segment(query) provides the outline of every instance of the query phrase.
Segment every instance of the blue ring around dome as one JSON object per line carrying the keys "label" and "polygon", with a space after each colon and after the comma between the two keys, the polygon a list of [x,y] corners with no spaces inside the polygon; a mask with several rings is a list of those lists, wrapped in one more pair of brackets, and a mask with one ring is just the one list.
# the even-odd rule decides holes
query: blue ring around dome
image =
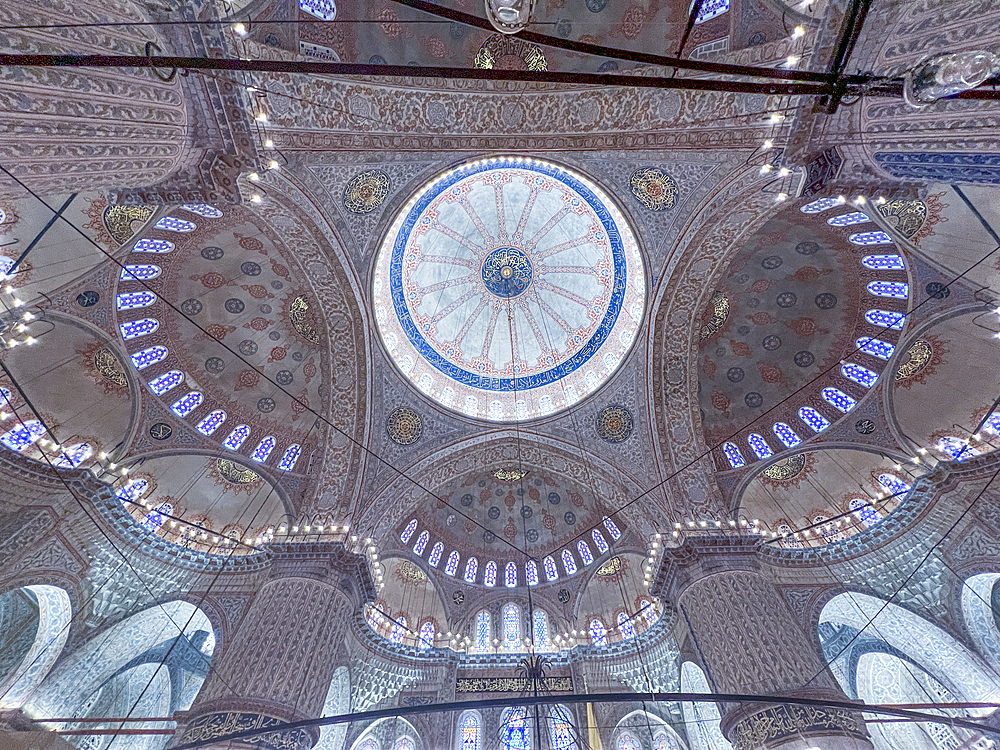
{"label": "blue ring around dome", "polygon": [[[433,183],[410,209],[395,237],[388,275],[391,297],[397,318],[411,344],[433,367],[457,382],[480,390],[502,392],[533,389],[551,384],[572,373],[596,354],[611,333],[623,304],[626,287],[627,264],[620,234],[616,224],[607,207],[587,186],[563,169],[547,163],[508,158],[478,162],[458,169],[452,174]],[[611,246],[614,269],[612,292],[607,312],[593,335],[581,348],[562,363],[544,372],[533,375],[508,378],[484,376],[467,370],[447,360],[421,336],[411,317],[405,301],[402,268],[404,252],[411,233],[422,213],[443,192],[458,182],[473,175],[500,169],[516,169],[534,172],[557,179],[582,197],[601,221]]]}

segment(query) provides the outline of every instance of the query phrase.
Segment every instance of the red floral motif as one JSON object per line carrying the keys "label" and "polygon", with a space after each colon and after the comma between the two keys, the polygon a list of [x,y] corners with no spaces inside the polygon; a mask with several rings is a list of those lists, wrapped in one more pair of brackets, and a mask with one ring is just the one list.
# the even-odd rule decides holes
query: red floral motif
{"label": "red floral motif", "polygon": [[244,327],[257,331],[263,331],[272,323],[263,317],[255,317],[248,324],[244,324]]}
{"label": "red floral motif", "polygon": [[556,524],[556,520],[554,516],[547,513],[544,514],[542,522],[543,527],[549,530],[553,530]]}
{"label": "red floral motif", "polygon": [[268,359],[268,363],[272,363],[283,360],[287,354],[287,348],[278,346],[273,348],[270,355]]}
{"label": "red floral motif", "polygon": [[751,355],[751,348],[746,342],[730,341],[733,353],[738,356],[747,357]]}
{"label": "red floral motif", "polygon": [[403,25],[398,22],[399,17],[394,11],[388,8],[385,8],[376,15],[377,20],[384,22],[380,24],[384,34],[390,39],[398,39],[404,36],[405,32]]}
{"label": "red floral motif", "polygon": [[239,391],[245,388],[253,388],[258,384],[260,377],[259,373],[253,370],[245,369],[240,372],[237,379],[237,384],[235,387],[235,391]]}
{"label": "red floral motif", "polygon": [[466,533],[471,533],[475,530],[476,526],[475,522],[470,519],[465,522],[464,526]]}
{"label": "red floral motif", "polygon": [[537,487],[529,487],[528,493],[530,499],[536,502],[540,501],[540,494]]}
{"label": "red floral motif", "polygon": [[213,339],[218,340],[222,340],[230,333],[236,330],[235,326],[228,326],[220,324],[210,324],[205,327],[205,332]]}
{"label": "red floral motif", "polygon": [[314,358],[310,358],[308,362],[303,367],[303,374],[306,380],[306,384],[310,383],[311,379],[315,377],[317,373],[317,368],[314,361]]}
{"label": "red floral motif", "polygon": [[256,299],[264,299],[272,296],[264,286],[257,284],[255,285],[242,285],[243,289]]}
{"label": "red floral motif", "polygon": [[715,362],[707,356],[704,358],[703,371],[710,379],[714,379],[714,376],[717,368]]}
{"label": "red floral motif", "polygon": [[240,246],[249,251],[255,251],[264,254],[263,244],[257,237],[248,237],[237,234],[235,236],[239,238],[239,242]]}
{"label": "red floral motif", "polygon": [[447,48],[445,44],[442,40],[435,37],[422,37],[421,43],[430,55],[435,58],[442,59],[447,55]]}
{"label": "red floral motif", "polygon": [[272,259],[271,264],[272,271],[277,275],[287,280],[290,280],[290,274],[288,268],[282,264]]}
{"label": "red floral motif", "polygon": [[750,290],[756,293],[762,293],[767,291],[771,287],[772,283],[769,279],[758,279],[751,285]]}
{"label": "red floral motif", "polygon": [[785,324],[799,336],[810,336],[814,334],[819,330],[815,322],[812,318],[799,318]]}
{"label": "red floral motif", "polygon": [[570,496],[570,500],[572,504],[576,507],[582,507],[584,502],[582,497],[579,493],[573,492]]}
{"label": "red floral motif", "polygon": [[220,274],[215,272],[208,272],[200,276],[194,276],[190,277],[191,280],[200,281],[207,289],[216,289],[224,285],[226,282],[225,278]]}
{"label": "red floral motif", "polygon": [[305,389],[299,395],[297,399],[291,402],[291,406],[293,414],[293,421],[295,421],[306,411],[309,406],[309,401],[305,394]]}
{"label": "red floral motif", "polygon": [[832,269],[826,269],[820,270],[811,266],[803,266],[788,278],[801,282],[812,282],[827,274],[832,273]]}
{"label": "red floral motif", "polygon": [[513,540],[517,535],[517,528],[513,521],[509,521],[504,528],[503,535],[509,540]]}
{"label": "red floral motif", "polygon": [[762,311],[751,316],[750,319],[755,325],[768,325],[777,321],[777,319],[768,312]]}
{"label": "red floral motif", "polygon": [[641,33],[644,23],[644,13],[642,7],[637,5],[631,5],[627,11],[623,19],[622,28],[625,37],[629,39],[634,39]]}
{"label": "red floral motif", "polygon": [[779,383],[783,378],[783,374],[781,368],[776,365],[771,365],[758,362],[757,365],[763,380],[768,383]]}
{"label": "red floral motif", "polygon": [[486,503],[490,499],[491,495],[491,491],[488,489],[482,489],[479,496],[481,503]]}
{"label": "red floral motif", "polygon": [[516,502],[513,494],[509,492],[504,499],[504,503],[508,510],[512,510]]}
{"label": "red floral motif", "polygon": [[715,409],[727,417],[729,416],[728,412],[731,402],[727,395],[716,388],[711,398],[711,403]]}

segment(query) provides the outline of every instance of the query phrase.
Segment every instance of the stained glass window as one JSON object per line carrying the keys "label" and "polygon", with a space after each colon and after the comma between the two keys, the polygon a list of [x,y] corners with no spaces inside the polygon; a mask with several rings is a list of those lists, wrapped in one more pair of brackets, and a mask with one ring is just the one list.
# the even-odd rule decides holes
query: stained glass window
{"label": "stained glass window", "polygon": [[133,252],[166,253],[173,251],[175,246],[172,242],[166,240],[154,239],[140,239],[133,247]]}
{"label": "stained glass window", "polygon": [[180,417],[187,417],[196,407],[200,405],[203,399],[203,395],[199,392],[195,391],[191,391],[171,405],[171,410]]}
{"label": "stained glass window", "polygon": [[428,560],[429,565],[436,568],[440,562],[443,552],[443,544],[440,542],[436,542],[432,548]]}
{"label": "stained glass window", "polygon": [[782,422],[778,422],[772,427],[775,434],[786,447],[793,447],[801,443],[801,438],[786,424]]}
{"label": "stained glass window", "polygon": [[515,603],[508,603],[503,606],[501,613],[503,645],[506,650],[516,650],[520,647],[521,631],[521,615],[520,608]]}
{"label": "stained glass window", "polygon": [[146,318],[119,324],[124,341],[150,334],[158,329],[159,323],[155,318]]}
{"label": "stained glass window", "polygon": [[838,205],[841,205],[845,202],[837,198],[830,198],[828,197],[815,200],[799,208],[803,213],[812,214],[823,212]]}
{"label": "stained glass window", "polygon": [[592,539],[600,554],[608,553],[609,547],[604,537],[598,529],[593,529],[591,533]]}
{"label": "stained glass window", "polygon": [[279,464],[279,470],[284,471],[292,471],[294,468],[301,453],[301,447],[297,444],[291,444],[286,450]]}
{"label": "stained glass window", "polygon": [[851,510],[861,523],[866,527],[870,527],[876,525],[881,519],[881,514],[866,500],[858,498],[854,498],[849,501],[849,506]]}
{"label": "stained glass window", "polygon": [[862,212],[853,212],[836,216],[829,218],[827,223],[833,226],[844,227],[871,221],[868,215]]}
{"label": "stained glass window", "polygon": [[894,349],[893,345],[883,341],[873,338],[865,337],[857,340],[856,345],[862,351],[876,357],[887,360],[892,356]]}
{"label": "stained glass window", "polygon": [[13,398],[10,389],[0,387],[0,406],[9,406]]}
{"label": "stained glass window", "polygon": [[414,750],[414,741],[409,737],[404,736],[398,738],[393,746],[393,750]]}
{"label": "stained glass window", "polygon": [[464,580],[469,583],[473,583],[476,581],[478,566],[478,560],[474,557],[470,557],[467,561],[465,569]]}
{"label": "stained glass window", "polygon": [[577,547],[578,553],[583,565],[588,566],[593,563],[593,556],[589,547],[585,541],[579,540]]}
{"label": "stained glass window", "polygon": [[184,204],[180,207],[194,214],[208,218],[219,218],[223,215],[221,211],[211,205],[203,204]]}
{"label": "stained glass window", "polygon": [[652,601],[647,599],[642,599],[640,607],[640,613],[647,622],[649,626],[653,625],[659,618],[659,614],[656,610]]}
{"label": "stained glass window", "polygon": [[558,578],[558,574],[556,570],[556,566],[552,556],[546,556],[543,561],[547,581],[553,581]]}
{"label": "stained glass window", "polygon": [[525,566],[526,580],[527,584],[533,586],[539,583],[538,569],[535,561],[528,561]]}
{"label": "stained glass window", "polygon": [[873,309],[866,312],[865,317],[868,322],[877,327],[889,328],[895,330],[902,330],[906,315],[902,313]]}
{"label": "stained glass window", "polygon": [[619,750],[642,750],[641,746],[637,739],[631,734],[626,732],[620,735],[617,745]]}
{"label": "stained glass window", "polygon": [[820,432],[826,429],[830,426],[830,422],[826,419],[814,409],[810,407],[801,407],[798,413],[800,419],[804,422],[815,432]]}
{"label": "stained glass window", "polygon": [[420,533],[413,548],[413,552],[418,556],[422,556],[423,553],[429,540],[429,533],[425,530]]}
{"label": "stained glass window", "polygon": [[621,536],[621,533],[617,526],[611,518],[605,518],[603,522],[605,527],[611,535],[614,540],[618,540]]}
{"label": "stained glass window", "polygon": [[445,569],[445,573],[450,576],[454,576],[456,574],[459,562],[459,553],[456,551],[452,551],[449,555]]}
{"label": "stained glass window", "polygon": [[276,441],[273,436],[267,436],[261,440],[251,455],[251,460],[261,463],[265,462],[275,447]]}
{"label": "stained glass window", "polygon": [[884,232],[880,231],[872,231],[868,232],[858,233],[850,235],[849,240],[854,244],[864,246],[886,244],[892,243],[892,238]]}
{"label": "stained glass window", "polygon": [[562,551],[561,557],[563,565],[567,575],[572,575],[578,570],[574,559],[570,551],[568,549]]}
{"label": "stained glass window", "polygon": [[147,480],[143,479],[137,479],[132,481],[116,492],[117,496],[123,503],[130,502],[135,502],[139,500],[146,491],[148,486]]}
{"label": "stained glass window", "polygon": [[594,618],[591,622],[589,627],[591,642],[594,646],[601,647],[607,646],[607,631],[602,621],[598,618]]}
{"label": "stained glass window", "polygon": [[400,535],[400,541],[405,544],[408,543],[417,527],[417,520],[414,519],[409,522]]}
{"label": "stained glass window", "polygon": [[166,358],[168,351],[164,346],[153,346],[131,355],[131,359],[133,364],[137,370],[141,370]]}
{"label": "stained glass window", "polygon": [[459,726],[460,732],[459,745],[458,750],[481,750],[481,721],[478,714],[474,712],[467,712],[462,715]]}
{"label": "stained glass window", "polygon": [[147,280],[160,276],[161,270],[159,266],[152,264],[130,264],[124,266],[120,275],[120,279],[133,281],[140,280]]}
{"label": "stained glass window", "polygon": [[862,264],[869,269],[878,270],[905,270],[905,265],[902,256],[897,254],[887,254],[885,255],[871,255],[865,256],[862,260]]}
{"label": "stained glass window", "polygon": [[193,222],[169,216],[164,216],[158,220],[154,226],[158,229],[177,232],[191,232],[197,227]]}
{"label": "stained glass window", "polygon": [[[7,278],[7,275],[14,265],[14,260],[5,256],[0,256],[0,280]],[[0,223],[3,223],[4,215],[3,211],[0,209]]]}
{"label": "stained glass window", "polygon": [[531,736],[530,729],[526,720],[527,712],[524,707],[513,707],[505,710],[501,717],[502,739],[504,750],[531,750]]}
{"label": "stained glass window", "polygon": [[535,609],[533,613],[533,632],[534,644],[537,651],[549,651],[549,633],[548,620],[546,612],[540,609]]}
{"label": "stained glass window", "polygon": [[508,562],[505,567],[505,586],[508,588],[515,588],[517,585],[517,568],[514,562]]}
{"label": "stained glass window", "polygon": [[226,439],[223,444],[226,448],[234,451],[239,449],[250,433],[250,428],[246,425],[239,425],[232,431]]}
{"label": "stained glass window", "polygon": [[728,442],[723,445],[723,449],[728,460],[732,468],[739,468],[745,466],[745,462],[737,446],[730,442]]}
{"label": "stained glass window", "polygon": [[156,300],[156,295],[148,291],[141,291],[139,292],[134,292],[118,294],[116,300],[117,310],[128,310],[147,307],[153,304]]}
{"label": "stained glass window", "polygon": [[909,491],[911,485],[900,478],[892,474],[886,473],[882,473],[878,478],[879,483],[885,488],[895,495],[902,495]]}
{"label": "stained glass window", "polygon": [[177,370],[173,370],[155,378],[149,382],[150,389],[157,395],[162,395],[177,386],[184,380],[184,376],[182,372]]}
{"label": "stained glass window", "polygon": [[900,282],[874,281],[868,284],[866,288],[870,294],[877,296],[904,299],[908,298],[908,284]]}
{"label": "stained glass window", "polygon": [[821,391],[823,399],[841,411],[846,413],[853,409],[857,404],[856,400],[836,388],[826,388]]}
{"label": "stained glass window", "polygon": [[573,736],[573,731],[570,717],[564,708],[557,706],[552,712],[549,718],[550,732],[550,747],[554,750],[575,750],[576,746]]}
{"label": "stained glass window", "polygon": [[766,441],[761,435],[753,433],[747,437],[748,443],[755,454],[760,459],[764,459],[772,457],[773,453]]}
{"label": "stained glass window", "polygon": [[984,423],[984,428],[993,433],[1000,434],[1000,412],[992,414]]}
{"label": "stained glass window", "polygon": [[617,618],[618,628],[623,638],[627,640],[635,637],[636,633],[633,625],[627,613],[623,611],[618,613]]}
{"label": "stained glass window", "polygon": [[433,647],[435,636],[435,628],[433,622],[429,620],[421,624],[419,631],[419,648],[426,649]]}
{"label": "stained glass window", "polygon": [[940,439],[935,446],[937,450],[959,461],[963,461],[967,460],[973,456],[979,454],[978,450],[974,448],[964,439],[952,436],[945,436]]}
{"label": "stained glass window", "polygon": [[657,734],[654,738],[653,750],[678,750],[678,747],[674,739],[664,732],[662,732]]}
{"label": "stained glass window", "polygon": [[491,627],[491,617],[488,611],[484,610],[479,612],[476,618],[476,651],[479,653],[489,653],[491,649],[491,642],[492,638]]}
{"label": "stained glass window", "polygon": [[152,533],[156,533],[163,524],[168,516],[174,512],[170,503],[162,503],[146,514],[140,523],[144,527]]}
{"label": "stained glass window", "polygon": [[869,388],[873,386],[877,380],[878,376],[875,372],[854,363],[847,363],[842,366],[841,371],[844,376],[853,381],[865,387]]}
{"label": "stained glass window", "polygon": [[390,632],[390,640],[394,643],[402,643],[404,637],[407,629],[407,621],[405,616],[399,615],[393,623]]}
{"label": "stained glass window", "polygon": [[335,0],[299,0],[299,5],[300,9],[325,21],[332,21],[336,18],[337,9]]}
{"label": "stained glass window", "polygon": [[60,456],[56,458],[53,463],[55,467],[70,468],[77,468],[81,463],[92,455],[93,449],[90,444],[83,442],[74,445],[64,449]]}
{"label": "stained glass window", "polygon": [[727,12],[730,8],[730,0],[703,0],[702,6],[695,20],[696,25],[702,24]]}
{"label": "stained glass window", "polygon": [[497,565],[495,561],[489,561],[484,570],[484,584],[488,587],[493,587],[496,585],[497,569]]}
{"label": "stained glass window", "polygon": [[227,420],[227,415],[225,411],[221,410],[214,410],[201,420],[197,426],[198,431],[207,436],[211,435]]}

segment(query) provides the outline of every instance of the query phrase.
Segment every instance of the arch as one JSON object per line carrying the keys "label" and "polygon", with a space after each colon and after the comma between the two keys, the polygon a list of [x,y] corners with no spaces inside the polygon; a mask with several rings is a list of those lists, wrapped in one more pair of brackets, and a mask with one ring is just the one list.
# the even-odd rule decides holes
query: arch
{"label": "arch", "polygon": [[622,717],[617,723],[614,729],[616,740],[613,747],[618,750],[622,737],[627,734],[631,735],[639,743],[640,747],[656,750],[686,750],[686,744],[673,728],[668,721],[655,713],[647,710],[633,710]]}
{"label": "arch", "polygon": [[961,594],[961,609],[966,626],[981,655],[996,669],[1000,669],[1000,623],[997,618],[996,599],[1000,597],[1000,587],[996,586],[1000,578],[1000,572],[989,572],[971,576],[964,581]]}
{"label": "arch", "polygon": [[502,747],[506,750],[532,750],[532,740],[530,728],[527,719],[527,711],[525,707],[517,706],[505,709],[501,716],[500,732]]}
{"label": "arch", "polygon": [[[681,706],[689,742],[692,750],[732,750],[731,744],[725,739],[720,727],[721,714],[716,704],[704,702],[700,703],[683,702]],[[692,662],[686,661],[681,665],[680,686],[681,692],[711,693],[707,679],[702,669]]]}
{"label": "arch", "polygon": [[535,608],[532,614],[532,627],[533,643],[536,650],[541,652],[550,651],[549,628],[549,622],[547,613],[543,609]]}
{"label": "arch", "polygon": [[490,612],[487,610],[482,610],[477,614],[475,623],[476,633],[476,649],[478,653],[487,653],[491,650],[492,632],[492,625]]}
{"label": "arch", "polygon": [[[350,691],[351,685],[349,669],[345,666],[340,666],[334,672],[322,711],[324,717],[339,715],[350,711]],[[336,725],[320,727],[320,739],[312,750],[342,750],[346,739],[348,724],[344,723]]]}
{"label": "arch", "polygon": [[548,715],[550,750],[577,750],[576,733],[571,713],[562,705],[556,705]]}
{"label": "arch", "polygon": [[470,710],[461,713],[458,720],[455,746],[456,750],[482,750],[482,719],[479,712]]}
{"label": "arch", "polygon": [[[16,666],[0,683],[0,708],[19,708],[33,691],[40,685],[59,657],[68,638],[72,616],[72,609],[69,595],[64,589],[49,585],[30,585],[21,589],[33,599],[37,607],[37,624],[32,642],[27,652]],[[8,592],[5,597],[11,596],[15,592]]]}
{"label": "arch", "polygon": [[501,620],[503,647],[507,650],[517,650],[521,644],[521,610],[519,606],[512,602],[508,602],[502,607],[501,614]]}

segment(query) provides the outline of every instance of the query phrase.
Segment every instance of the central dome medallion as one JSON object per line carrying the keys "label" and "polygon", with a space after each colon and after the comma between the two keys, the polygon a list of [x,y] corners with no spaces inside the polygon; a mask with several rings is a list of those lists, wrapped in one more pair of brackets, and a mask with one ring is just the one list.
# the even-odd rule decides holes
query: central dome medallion
{"label": "central dome medallion", "polygon": [[559,412],[594,392],[618,367],[636,338],[645,305],[645,275],[637,243],[623,216],[600,188],[580,175],[546,162],[519,158],[498,158],[474,162],[443,174],[420,189],[395,218],[376,259],[373,294],[377,326],[390,357],[414,386],[446,407],[472,417],[497,421],[523,420]]}

